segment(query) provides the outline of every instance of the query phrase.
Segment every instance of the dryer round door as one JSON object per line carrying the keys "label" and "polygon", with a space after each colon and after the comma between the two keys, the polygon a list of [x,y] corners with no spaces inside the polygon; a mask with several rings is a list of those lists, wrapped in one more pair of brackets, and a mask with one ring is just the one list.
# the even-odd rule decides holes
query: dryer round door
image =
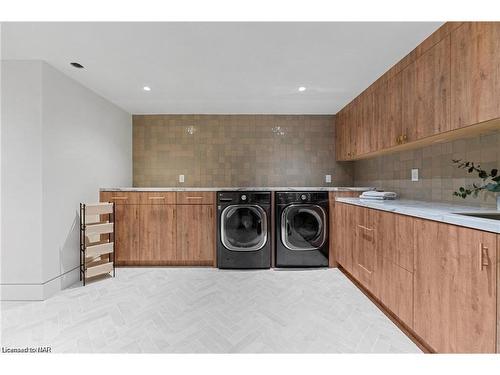
{"label": "dryer round door", "polygon": [[254,205],[232,205],[225,208],[221,215],[221,240],[223,245],[228,249],[234,251],[254,251],[262,249],[267,241],[267,217],[266,213],[260,206]]}
{"label": "dryer round door", "polygon": [[290,250],[296,250],[300,251],[311,250],[316,250],[322,247],[326,241],[326,214],[323,208],[317,205],[305,204],[293,204],[288,206],[283,210],[281,218],[281,238],[284,246]]}

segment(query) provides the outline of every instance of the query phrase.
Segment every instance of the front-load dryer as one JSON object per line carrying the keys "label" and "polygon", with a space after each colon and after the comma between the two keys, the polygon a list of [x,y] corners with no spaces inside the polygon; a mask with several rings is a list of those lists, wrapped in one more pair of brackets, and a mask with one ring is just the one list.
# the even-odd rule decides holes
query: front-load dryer
{"label": "front-load dryer", "polygon": [[271,192],[256,192],[226,191],[217,193],[217,209],[218,213],[217,238],[217,262],[218,268],[227,269],[256,269],[271,268]]}
{"label": "front-load dryer", "polygon": [[327,267],[329,255],[328,226],[328,192],[276,192],[276,198],[276,267]]}

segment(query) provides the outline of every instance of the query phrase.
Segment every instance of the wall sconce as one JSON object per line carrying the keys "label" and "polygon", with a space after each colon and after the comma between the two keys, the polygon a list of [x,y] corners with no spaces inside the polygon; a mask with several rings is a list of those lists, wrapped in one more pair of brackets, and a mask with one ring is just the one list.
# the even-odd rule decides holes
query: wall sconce
{"label": "wall sconce", "polygon": [[272,132],[278,136],[285,136],[286,134],[286,129],[280,126],[275,126],[272,128]]}

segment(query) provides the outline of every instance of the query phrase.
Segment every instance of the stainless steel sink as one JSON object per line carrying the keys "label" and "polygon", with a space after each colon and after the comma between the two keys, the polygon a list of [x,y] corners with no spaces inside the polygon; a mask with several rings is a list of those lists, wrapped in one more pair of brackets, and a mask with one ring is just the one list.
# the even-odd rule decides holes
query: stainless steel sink
{"label": "stainless steel sink", "polygon": [[456,213],[459,215],[474,217],[479,218],[495,220],[500,220],[500,212],[470,212],[466,213]]}

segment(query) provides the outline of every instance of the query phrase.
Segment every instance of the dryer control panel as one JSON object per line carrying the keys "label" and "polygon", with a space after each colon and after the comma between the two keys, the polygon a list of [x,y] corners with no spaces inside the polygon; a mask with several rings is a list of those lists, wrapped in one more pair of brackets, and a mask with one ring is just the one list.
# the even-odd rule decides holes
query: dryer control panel
{"label": "dryer control panel", "polygon": [[328,201],[328,192],[276,192],[276,202],[279,204],[302,203],[316,203],[326,201]]}

